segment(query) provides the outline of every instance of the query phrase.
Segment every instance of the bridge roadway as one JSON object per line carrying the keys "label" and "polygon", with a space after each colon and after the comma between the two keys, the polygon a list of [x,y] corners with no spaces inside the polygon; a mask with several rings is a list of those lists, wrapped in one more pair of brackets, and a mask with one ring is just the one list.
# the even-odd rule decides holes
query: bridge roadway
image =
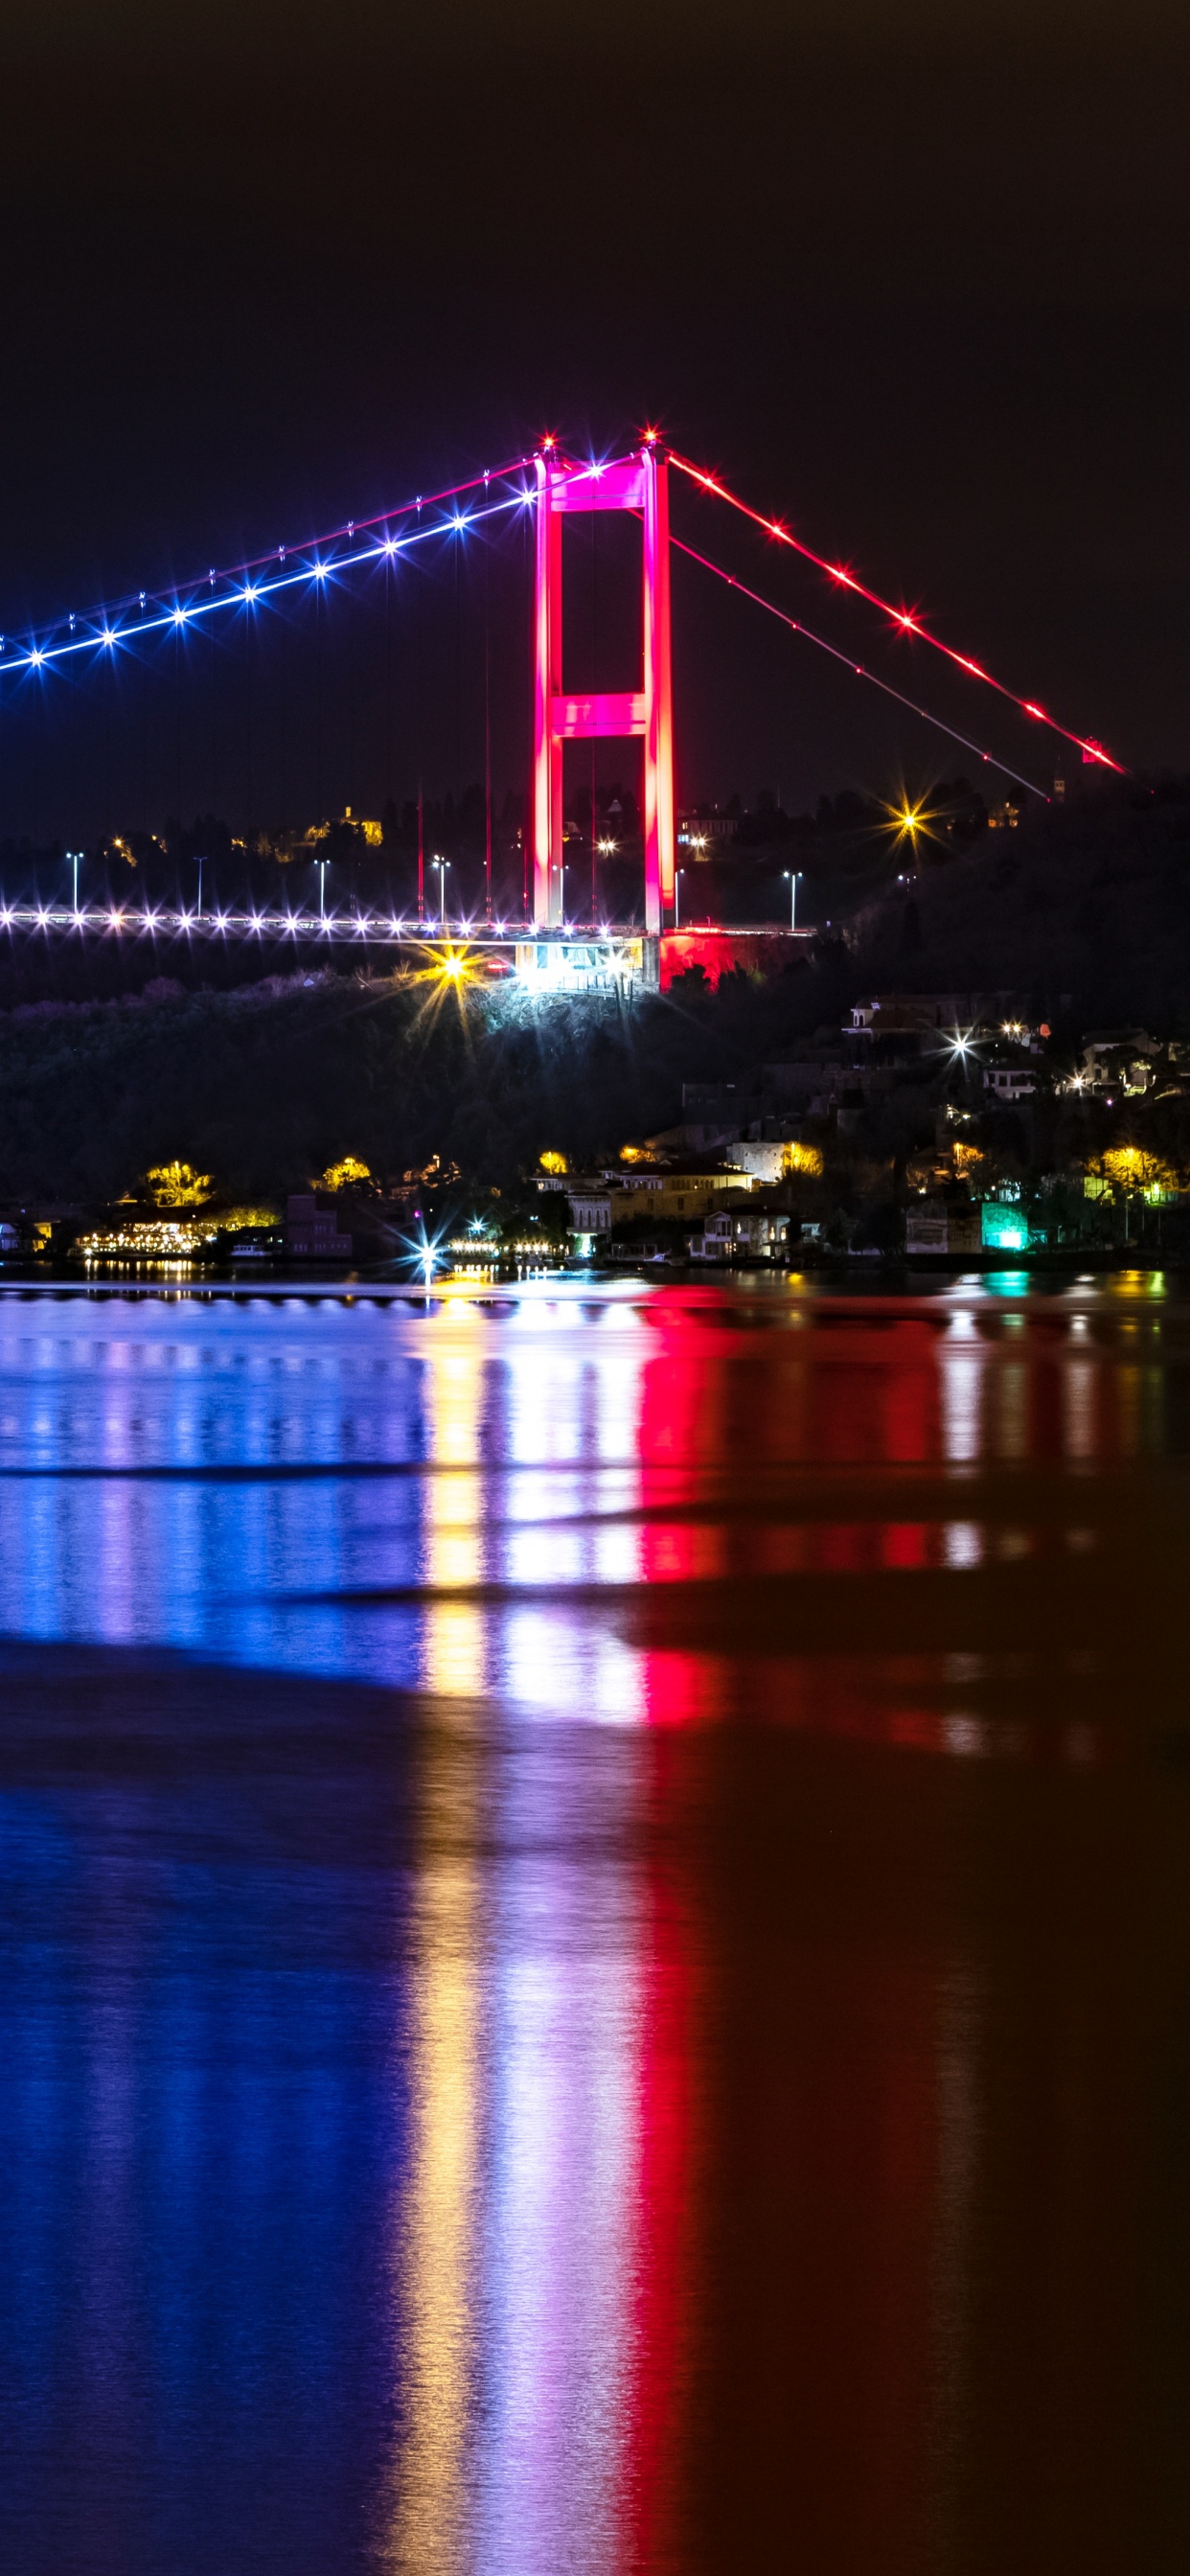
{"label": "bridge roadway", "polygon": [[[502,951],[539,936],[530,922],[489,923],[422,921],[375,911],[311,913],[282,910],[203,910],[166,907],[26,905],[0,904],[0,931],[29,934],[148,938],[156,940],[241,939],[309,941],[334,945],[374,944],[438,949],[447,944]],[[574,925],[562,936],[613,939],[633,935],[601,926],[597,934]]]}
{"label": "bridge roadway", "polygon": [[674,975],[698,965],[714,980],[733,967],[768,976],[817,935],[813,927],[760,923],[741,927],[696,923],[649,938],[638,925],[562,923],[545,932],[530,921],[413,920],[387,911],[361,910],[320,912],[155,906],[9,904],[0,901],[0,943],[77,940],[81,946],[115,942],[125,951],[136,941],[176,954],[180,946],[254,943],[274,970],[280,954],[340,950],[401,952],[444,980],[471,980],[474,973],[511,977],[533,994],[616,993],[622,1000],[668,987]]}
{"label": "bridge roadway", "polygon": [[488,976],[513,978],[533,992],[616,992],[622,997],[657,987],[660,977],[658,946],[632,927],[561,925],[544,934],[529,921],[416,920],[386,911],[362,910],[315,912],[274,909],[203,909],[165,906],[0,904],[0,953],[5,932],[14,950],[19,940],[26,954],[38,938],[60,949],[73,939],[83,951],[115,943],[123,954],[139,943],[177,959],[180,948],[255,945],[272,972],[285,952],[308,959],[312,951],[394,952],[446,984]]}

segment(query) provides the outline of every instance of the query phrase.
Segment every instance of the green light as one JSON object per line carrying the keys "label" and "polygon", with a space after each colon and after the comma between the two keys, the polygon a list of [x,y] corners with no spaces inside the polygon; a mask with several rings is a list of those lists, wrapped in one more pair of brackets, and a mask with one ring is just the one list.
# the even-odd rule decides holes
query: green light
{"label": "green light", "polygon": [[983,1247],[1009,1251],[1022,1251],[1028,1249],[1029,1233],[1027,1219],[1019,1208],[992,1201],[984,1201],[981,1212],[981,1239]]}

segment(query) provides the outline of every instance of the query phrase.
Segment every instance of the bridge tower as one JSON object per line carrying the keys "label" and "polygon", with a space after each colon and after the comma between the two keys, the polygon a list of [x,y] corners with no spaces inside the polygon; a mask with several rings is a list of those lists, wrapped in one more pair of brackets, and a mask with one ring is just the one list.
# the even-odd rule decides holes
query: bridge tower
{"label": "bridge tower", "polygon": [[[563,916],[563,745],[567,741],[606,737],[643,737],[646,894],[646,932],[658,934],[673,903],[675,862],[668,491],[668,459],[648,442],[637,452],[598,468],[579,467],[545,453],[537,456],[533,826],[534,918],[538,928],[557,926]],[[607,509],[634,512],[643,520],[643,687],[636,691],[568,695],[563,691],[562,514]]]}

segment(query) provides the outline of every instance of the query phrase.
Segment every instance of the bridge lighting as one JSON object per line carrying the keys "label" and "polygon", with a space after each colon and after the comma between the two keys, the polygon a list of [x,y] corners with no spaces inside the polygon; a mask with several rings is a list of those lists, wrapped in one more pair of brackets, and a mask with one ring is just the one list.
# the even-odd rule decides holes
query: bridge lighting
{"label": "bridge lighting", "polygon": [[312,578],[320,581],[325,579],[326,575],[326,567],[321,562],[317,562],[313,569]]}
{"label": "bridge lighting", "polygon": [[41,650],[35,647],[30,651],[30,663],[33,668],[39,668],[43,665],[44,656]]}
{"label": "bridge lighting", "polygon": [[456,513],[452,522],[452,526],[456,532],[462,532],[469,524],[468,520],[460,513]]}
{"label": "bridge lighting", "polygon": [[187,611],[179,606],[173,613],[173,618],[172,622],[177,626],[184,625],[187,619]]}
{"label": "bridge lighting", "polygon": [[109,627],[105,627],[102,632],[101,639],[104,646],[110,649],[114,646],[116,639],[116,632]]}
{"label": "bridge lighting", "polygon": [[245,586],[242,597],[245,604],[251,604],[255,602],[258,596],[258,591],[253,585]]}

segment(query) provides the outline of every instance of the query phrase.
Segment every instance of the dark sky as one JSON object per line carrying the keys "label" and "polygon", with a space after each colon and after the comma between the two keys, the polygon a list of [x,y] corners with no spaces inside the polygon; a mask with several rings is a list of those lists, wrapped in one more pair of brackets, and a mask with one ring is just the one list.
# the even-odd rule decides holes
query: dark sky
{"label": "dark sky", "polygon": [[[1187,643],[1190,207],[1186,12],[1172,8],[935,6],[605,5],[591,13],[479,2],[420,14],[335,0],[174,8],[8,1],[0,59],[3,369],[0,397],[0,622],[5,630],[360,515],[529,444],[547,421],[577,443],[620,444],[646,415],[829,553],[845,553],[881,591],[917,602],[958,643],[1140,765],[1190,764],[1190,654]],[[682,782],[690,795],[780,785],[788,803],[934,756],[797,646],[681,576],[676,599]],[[870,658],[1045,775],[1035,739],[869,629]],[[837,601],[746,550],[731,557],[846,641]],[[11,715],[8,769],[0,755],[0,829],[27,828],[28,749]],[[433,751],[445,786],[456,757],[475,775],[473,703]],[[37,799],[51,825],[61,745],[47,715]],[[360,795],[375,794],[375,756],[356,749]],[[501,701],[500,769],[520,759]],[[519,680],[521,639],[507,632],[505,681]]]}

